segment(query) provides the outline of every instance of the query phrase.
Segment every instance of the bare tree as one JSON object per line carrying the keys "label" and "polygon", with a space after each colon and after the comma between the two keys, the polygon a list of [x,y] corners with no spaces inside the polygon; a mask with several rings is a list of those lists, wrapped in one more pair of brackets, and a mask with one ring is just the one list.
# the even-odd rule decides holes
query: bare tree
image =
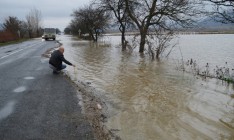
{"label": "bare tree", "polygon": [[20,37],[22,38],[26,37],[27,31],[27,23],[25,21],[21,21],[20,28],[19,32],[20,30]]}
{"label": "bare tree", "polygon": [[79,35],[80,34],[81,35],[87,33],[89,33],[89,31],[87,27],[86,23],[83,22],[85,21],[79,20],[76,18],[74,19],[72,19],[69,26],[70,30],[70,32],[74,35]]}
{"label": "bare tree", "polygon": [[147,35],[146,43],[148,47],[148,52],[151,57],[154,61],[154,59],[160,60],[161,57],[163,57],[164,52],[168,52],[164,55],[164,57],[168,57],[172,50],[177,44],[171,44],[171,40],[173,39],[175,35],[173,31],[165,31],[165,30],[161,28],[156,30],[158,31],[153,33],[151,33],[148,37]]}
{"label": "bare tree", "polygon": [[22,21],[18,20],[18,18],[17,17],[13,17],[9,16],[10,17],[6,18],[4,24],[3,22],[3,26],[4,30],[9,31],[16,36],[20,37],[19,36],[18,33],[21,29],[21,25]]}
{"label": "bare tree", "polygon": [[80,29],[84,31],[84,30],[88,31],[89,34],[92,39],[92,40],[96,42],[98,39],[98,37],[105,28],[107,27],[109,18],[108,12],[107,14],[104,9],[93,8],[91,4],[90,6],[87,6],[74,11],[72,15],[74,18],[72,21],[73,24],[71,25],[77,25],[81,26],[77,28],[84,27],[84,28]]}
{"label": "bare tree", "polygon": [[33,14],[35,18],[35,28],[37,36],[37,37],[40,36],[40,29],[42,25],[42,15],[40,10],[34,8],[34,9],[31,10],[31,11]]}
{"label": "bare tree", "polygon": [[20,20],[16,17],[12,17],[10,16],[6,18],[2,26],[3,30],[1,34],[2,34],[1,38],[0,40],[4,42],[20,39],[18,38],[24,38],[27,31],[27,26],[25,21]]}
{"label": "bare tree", "polygon": [[127,46],[125,35],[127,29],[134,26],[130,18],[127,13],[126,9],[125,2],[124,0],[100,0],[97,2],[96,0],[95,3],[97,3],[99,7],[104,9],[108,11],[111,11],[117,24],[119,25],[119,30],[121,33],[121,38],[122,50],[126,50],[126,44]]}
{"label": "bare tree", "polygon": [[71,28],[72,27],[68,26],[64,29],[64,33],[66,34],[70,34],[71,32]]}
{"label": "bare tree", "polygon": [[33,16],[32,18],[31,14],[30,14],[26,15],[27,31],[28,29],[29,38],[32,38],[33,36]]}
{"label": "bare tree", "polygon": [[214,7],[212,13],[213,16],[216,21],[224,23],[234,23],[234,0],[205,0],[207,3],[207,1],[210,2],[214,4]]}
{"label": "bare tree", "polygon": [[125,0],[128,14],[130,17],[134,22],[138,28],[140,33],[140,45],[139,52],[142,53],[145,51],[146,38],[149,33],[149,31],[153,31],[153,29],[156,29],[156,31],[159,29],[169,30],[170,31],[175,28],[180,26],[181,27],[187,27],[193,23],[194,22],[192,18],[193,17],[199,13],[199,10],[195,9],[197,4],[199,4],[199,1],[193,0],[147,0],[137,1],[129,0]]}
{"label": "bare tree", "polygon": [[26,15],[26,19],[28,28],[29,37],[32,38],[35,33],[37,37],[40,36],[40,30],[42,22],[42,17],[41,13],[38,9],[34,8]]}

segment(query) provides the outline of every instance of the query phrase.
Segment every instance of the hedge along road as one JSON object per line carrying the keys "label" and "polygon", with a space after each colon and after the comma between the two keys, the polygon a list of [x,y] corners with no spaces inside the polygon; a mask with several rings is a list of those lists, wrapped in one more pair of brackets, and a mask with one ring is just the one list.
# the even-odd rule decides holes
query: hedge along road
{"label": "hedge along road", "polygon": [[70,139],[68,140],[77,139],[94,139],[93,133],[90,125],[81,113],[81,109],[78,103],[77,93],[75,88],[63,75],[53,75],[51,70],[48,66],[48,60],[40,56],[49,49],[59,45],[54,41],[42,41],[38,39],[34,40],[28,41],[18,44],[6,46],[0,48],[0,139],[12,140],[27,139]]}

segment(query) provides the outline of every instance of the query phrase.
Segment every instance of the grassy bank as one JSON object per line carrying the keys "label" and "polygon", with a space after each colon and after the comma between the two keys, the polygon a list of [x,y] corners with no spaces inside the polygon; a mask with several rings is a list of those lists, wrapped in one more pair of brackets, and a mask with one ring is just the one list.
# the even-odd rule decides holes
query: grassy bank
{"label": "grassy bank", "polygon": [[21,39],[13,41],[8,42],[0,43],[0,47],[8,45],[21,43],[25,41],[29,40],[31,39],[26,38],[28,39]]}

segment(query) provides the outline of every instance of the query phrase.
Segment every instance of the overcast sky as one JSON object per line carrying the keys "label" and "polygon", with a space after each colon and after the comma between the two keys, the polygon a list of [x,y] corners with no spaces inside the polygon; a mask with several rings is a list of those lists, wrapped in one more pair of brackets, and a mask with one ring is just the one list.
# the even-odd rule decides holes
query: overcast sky
{"label": "overcast sky", "polygon": [[43,23],[43,27],[50,27],[59,28],[62,32],[64,29],[69,23],[71,19],[71,14],[74,9],[78,9],[79,7],[83,7],[84,5],[88,5],[91,0],[0,0],[0,23],[3,23],[4,19],[9,16],[15,16],[19,18],[21,20],[25,20],[26,15],[30,12],[31,9],[35,8],[41,11],[42,15]]}

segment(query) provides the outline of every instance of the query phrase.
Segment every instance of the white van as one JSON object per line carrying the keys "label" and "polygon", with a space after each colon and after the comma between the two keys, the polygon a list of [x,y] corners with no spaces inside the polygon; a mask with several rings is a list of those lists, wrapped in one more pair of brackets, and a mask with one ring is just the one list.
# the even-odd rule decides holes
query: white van
{"label": "white van", "polygon": [[51,39],[55,40],[56,38],[56,29],[54,28],[44,28],[44,32],[42,38],[43,39],[44,39],[46,40]]}

